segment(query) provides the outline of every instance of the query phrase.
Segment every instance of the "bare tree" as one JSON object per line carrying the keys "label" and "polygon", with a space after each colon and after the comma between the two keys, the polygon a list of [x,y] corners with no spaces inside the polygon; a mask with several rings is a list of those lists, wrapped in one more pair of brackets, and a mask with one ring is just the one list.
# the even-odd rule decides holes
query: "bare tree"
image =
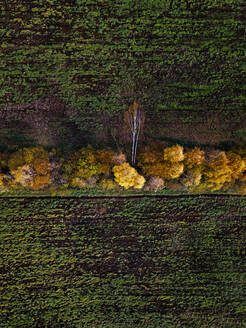
{"label": "bare tree", "polygon": [[129,128],[131,135],[132,139],[132,143],[131,162],[132,166],[135,166],[137,149],[138,142],[141,129],[143,128],[145,116],[143,111],[135,100],[133,104],[129,106],[128,110],[124,113],[124,119]]}

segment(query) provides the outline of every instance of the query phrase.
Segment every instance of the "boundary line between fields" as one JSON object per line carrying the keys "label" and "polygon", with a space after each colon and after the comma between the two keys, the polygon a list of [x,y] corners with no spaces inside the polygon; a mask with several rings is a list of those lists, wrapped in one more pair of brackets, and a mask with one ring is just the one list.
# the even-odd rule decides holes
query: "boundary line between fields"
{"label": "boundary line between fields", "polygon": [[246,195],[234,194],[190,194],[184,195],[180,194],[166,195],[158,195],[152,194],[148,195],[141,194],[137,195],[100,195],[92,196],[88,195],[74,196],[41,196],[43,195],[37,196],[24,196],[26,195],[20,196],[0,196],[0,200],[3,199],[16,199],[20,198],[33,199],[106,199],[116,199],[114,198],[122,199],[120,198],[125,199],[130,198],[128,199],[141,198],[202,198],[207,197],[211,198],[222,197],[227,197],[225,198],[233,197],[246,198]]}

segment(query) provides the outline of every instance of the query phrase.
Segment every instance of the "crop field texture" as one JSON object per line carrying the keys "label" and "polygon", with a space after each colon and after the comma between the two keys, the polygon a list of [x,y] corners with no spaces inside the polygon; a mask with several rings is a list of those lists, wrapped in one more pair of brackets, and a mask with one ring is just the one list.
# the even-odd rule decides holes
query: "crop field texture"
{"label": "crop field texture", "polygon": [[246,327],[246,265],[245,261],[246,237],[246,197],[220,196],[202,196],[111,198],[34,198],[0,198],[0,328],[37,327],[168,327],[217,327]]}

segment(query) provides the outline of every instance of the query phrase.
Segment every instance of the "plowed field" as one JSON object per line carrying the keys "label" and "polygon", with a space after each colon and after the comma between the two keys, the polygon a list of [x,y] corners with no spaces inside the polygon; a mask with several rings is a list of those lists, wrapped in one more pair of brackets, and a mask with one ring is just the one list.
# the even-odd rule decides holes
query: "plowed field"
{"label": "plowed field", "polygon": [[26,327],[116,327],[183,327],[229,327],[245,328],[246,308],[246,197],[220,196],[181,197],[89,198],[0,198],[0,327],[9,328]]}

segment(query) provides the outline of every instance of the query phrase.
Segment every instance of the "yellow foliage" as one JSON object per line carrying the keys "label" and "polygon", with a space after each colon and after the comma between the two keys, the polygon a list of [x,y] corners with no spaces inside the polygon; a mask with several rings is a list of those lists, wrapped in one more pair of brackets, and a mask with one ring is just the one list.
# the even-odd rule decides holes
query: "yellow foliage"
{"label": "yellow foliage", "polygon": [[225,151],[213,150],[206,153],[206,162],[205,162],[207,166],[211,169],[215,169],[215,171],[217,167],[221,167],[226,165],[227,163],[228,165],[228,161]]}
{"label": "yellow foliage", "polygon": [[70,183],[72,187],[85,188],[87,187],[87,184],[86,179],[77,177],[73,177],[75,178],[72,178],[71,183]]}
{"label": "yellow foliage", "polygon": [[190,188],[189,190],[193,193],[197,193],[199,194],[209,192],[209,189],[206,182],[203,182],[201,183],[196,186]]}
{"label": "yellow foliage", "polygon": [[205,160],[205,155],[204,151],[201,150],[197,147],[196,147],[190,151],[185,153],[184,158],[184,163],[187,168],[192,168],[195,166],[199,166],[203,164]]}
{"label": "yellow foliage", "polygon": [[169,189],[176,192],[177,191],[179,191],[183,189],[183,186],[176,180],[171,180],[166,183],[166,184],[168,188]]}
{"label": "yellow foliage", "polygon": [[99,184],[99,187],[103,189],[111,190],[117,188],[117,184],[111,179],[102,179]]}
{"label": "yellow foliage", "polygon": [[163,152],[163,147],[160,143],[152,142],[152,143],[142,148],[139,153],[137,157],[138,162],[138,166],[141,168],[144,174],[145,175],[149,177],[151,176],[160,177],[165,180],[166,176],[164,171]]}
{"label": "yellow foliage", "polygon": [[32,147],[30,148],[24,148],[23,151],[24,158],[25,162],[25,164],[30,164],[36,159],[42,159],[48,161],[49,159],[48,152],[42,147]]}
{"label": "yellow foliage", "polygon": [[95,150],[95,156],[97,161],[105,165],[108,165],[110,167],[111,164],[112,166],[112,160],[115,155],[114,151],[107,149],[103,149],[101,150]]}
{"label": "yellow foliage", "polygon": [[161,144],[157,143],[152,143],[142,148],[141,148],[138,154],[137,158],[138,162],[138,166],[141,167],[145,166],[147,164],[153,164],[162,161],[163,157],[163,147]]}
{"label": "yellow foliage", "polygon": [[34,178],[32,184],[32,186],[31,186],[33,190],[37,190],[42,189],[46,187],[51,184],[52,180],[51,182],[50,176],[49,174],[44,176],[36,175]]}
{"label": "yellow foliage", "polygon": [[241,158],[241,156],[232,152],[228,152],[227,155],[228,161],[229,159],[228,165],[232,172],[232,178],[237,179],[242,173],[246,169],[246,165],[245,161]]}
{"label": "yellow foliage", "polygon": [[26,148],[20,149],[16,152],[12,154],[11,155],[9,159],[8,164],[10,171],[15,170],[19,167],[27,164],[31,164],[34,160],[38,158],[38,159],[49,160],[48,153],[49,152],[45,151],[42,147],[32,147],[30,148]]}
{"label": "yellow foliage", "polygon": [[114,165],[118,165],[122,164],[126,162],[126,155],[122,153],[118,153],[120,154],[115,154],[112,159],[112,164]]}
{"label": "yellow foliage", "polygon": [[243,195],[246,195],[246,181],[241,181],[237,183],[234,187],[237,192]]}
{"label": "yellow foliage", "polygon": [[72,187],[85,188],[91,188],[95,186],[97,181],[97,179],[96,177],[82,178],[76,177],[71,180],[71,185]]}
{"label": "yellow foliage", "polygon": [[114,166],[113,169],[112,168],[115,178],[115,180],[118,184],[126,189],[128,189],[131,187],[138,189],[142,188],[145,182],[145,178],[137,173],[137,171],[127,163],[122,163],[124,164]]}
{"label": "yellow foliage", "polygon": [[238,179],[240,179],[238,180],[244,182],[245,181],[246,183],[246,172],[244,172],[244,173],[240,175]]}
{"label": "yellow foliage", "polygon": [[156,163],[148,165],[149,164],[145,164],[142,168],[144,175],[149,176],[158,176],[162,178],[162,179],[166,179],[165,167],[165,163],[164,161],[160,162],[162,161]]}
{"label": "yellow foliage", "polygon": [[232,171],[228,164],[230,162],[229,161],[224,151],[213,150],[215,151],[212,151],[207,153],[206,164],[204,172],[204,174],[206,177],[206,183],[208,188],[213,191],[222,189],[225,184],[231,183],[232,179]]}
{"label": "yellow foliage", "polygon": [[19,149],[18,151],[10,155],[10,157],[8,161],[8,166],[10,170],[10,171],[15,170],[19,167],[25,165],[25,161],[23,149]]}
{"label": "yellow foliage", "polygon": [[177,178],[183,173],[184,169],[184,164],[179,162],[169,162],[165,161],[163,164],[163,167],[164,171],[162,176],[163,176],[167,179],[175,179]]}
{"label": "yellow foliage", "polygon": [[164,188],[165,184],[164,186],[164,180],[158,176],[152,176],[147,182],[146,184],[145,182],[144,190],[149,191],[155,191],[155,192]]}
{"label": "yellow foliage", "polygon": [[1,173],[0,174],[0,186],[1,188],[4,184],[4,180],[3,182],[5,175]]}
{"label": "yellow foliage", "polygon": [[177,145],[175,146],[169,147],[164,149],[164,153],[163,157],[164,161],[168,161],[173,163],[174,162],[179,162],[184,160],[183,147],[179,145]]}
{"label": "yellow foliage", "polygon": [[33,166],[35,170],[38,175],[47,175],[49,173],[50,169],[49,165],[49,161],[44,159],[42,159],[38,158],[34,160],[33,165]]}
{"label": "yellow foliage", "polygon": [[88,148],[83,148],[73,154],[70,159],[69,162],[63,165],[63,169],[64,175],[71,180],[76,177],[81,178],[89,178],[96,175],[105,174],[109,173],[113,164],[112,163],[112,159],[114,155],[114,152],[110,150],[95,150],[90,147],[86,147]]}
{"label": "yellow foliage", "polygon": [[206,178],[207,187],[213,191],[222,189],[223,187],[226,183],[230,183],[232,179],[232,172],[228,165],[223,165],[225,166],[218,167],[215,169],[208,170],[204,172],[205,175],[207,179]]}
{"label": "yellow foliage", "polygon": [[180,179],[181,184],[185,186],[187,188],[191,188],[196,186],[200,184],[201,179],[202,175],[200,170],[198,169],[200,168],[193,168],[188,170],[182,175],[182,176]]}
{"label": "yellow foliage", "polygon": [[139,160],[138,164],[142,169],[144,175],[148,176],[152,176],[159,177],[163,179],[174,179],[179,177],[183,172],[184,167],[183,163],[179,163],[184,159],[183,151],[183,147],[177,145],[163,150],[163,147],[158,144],[151,147],[151,145],[145,147],[139,155],[138,160]]}
{"label": "yellow foliage", "polygon": [[12,170],[11,173],[14,178],[14,183],[17,184],[15,183],[19,184],[24,187],[30,187],[32,184],[34,177],[35,173],[33,169],[30,165],[22,165],[24,166],[19,166],[16,170]]}

